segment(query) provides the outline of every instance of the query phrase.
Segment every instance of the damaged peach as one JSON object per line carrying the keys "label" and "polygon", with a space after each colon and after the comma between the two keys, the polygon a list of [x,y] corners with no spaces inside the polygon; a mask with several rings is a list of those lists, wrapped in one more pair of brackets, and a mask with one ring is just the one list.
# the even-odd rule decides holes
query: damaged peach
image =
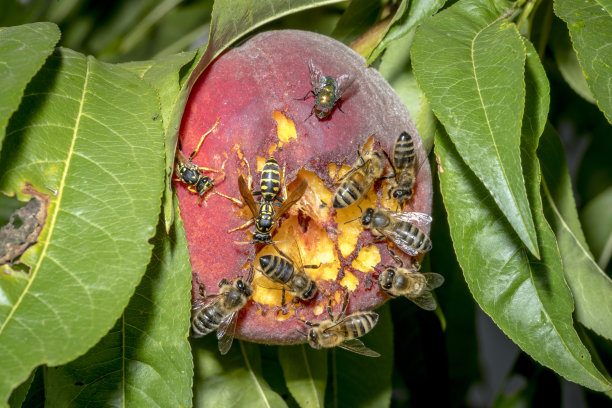
{"label": "damaged peach", "polygon": [[[400,99],[376,70],[366,67],[363,59],[344,45],[330,38],[309,32],[287,30],[262,33],[224,54],[209,66],[195,85],[185,110],[180,131],[182,147],[186,153],[194,150],[202,136],[219,119],[219,124],[206,139],[194,161],[197,165],[224,170],[225,178],[213,187],[225,195],[239,199],[238,177],[252,175],[254,190],[259,190],[260,173],[267,158],[273,156],[279,164],[287,196],[304,180],[308,186],[302,197],[280,219],[272,231],[272,239],[286,256],[299,264],[314,266],[304,270],[317,286],[316,294],[310,300],[300,300],[288,294],[283,308],[281,286],[270,282],[261,272],[259,259],[265,255],[279,255],[272,245],[251,244],[254,226],[228,233],[252,218],[251,211],[217,195],[211,195],[199,205],[197,196],[180,183],[175,183],[186,232],[194,275],[205,285],[207,294],[214,294],[221,279],[248,275],[254,267],[253,296],[240,313],[236,334],[238,338],[270,344],[290,344],[306,342],[304,324],[299,319],[315,322],[327,318],[325,308],[330,298],[335,311],[340,308],[345,292],[350,292],[348,312],[374,309],[389,298],[374,282],[383,265],[395,264],[382,240],[375,242],[371,232],[364,230],[359,221],[362,208],[382,206],[395,210],[398,204],[386,196],[393,180],[378,180],[360,204],[337,210],[332,207],[333,195],[341,178],[358,160],[358,151],[373,150],[391,152],[399,134],[405,130],[413,136],[418,163],[424,162],[426,157],[416,129]],[[308,66],[310,59],[328,75],[337,76],[348,73],[355,78],[353,82],[328,118],[321,121],[311,114],[314,102],[312,97],[301,99],[311,88]],[[416,178],[414,195],[409,204],[409,211],[430,212],[432,191],[429,166],[421,166]],[[389,163],[385,161],[385,176],[393,172]],[[407,266],[412,262],[410,256],[401,256]]]}

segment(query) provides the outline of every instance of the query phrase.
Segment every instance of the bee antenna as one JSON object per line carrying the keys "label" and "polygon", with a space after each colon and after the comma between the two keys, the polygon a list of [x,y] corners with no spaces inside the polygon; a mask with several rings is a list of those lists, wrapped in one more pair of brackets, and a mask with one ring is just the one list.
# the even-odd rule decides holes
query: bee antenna
{"label": "bee antenna", "polygon": [[358,217],[351,220],[345,222],[344,224],[350,223],[355,221],[361,218],[361,215],[359,216]]}

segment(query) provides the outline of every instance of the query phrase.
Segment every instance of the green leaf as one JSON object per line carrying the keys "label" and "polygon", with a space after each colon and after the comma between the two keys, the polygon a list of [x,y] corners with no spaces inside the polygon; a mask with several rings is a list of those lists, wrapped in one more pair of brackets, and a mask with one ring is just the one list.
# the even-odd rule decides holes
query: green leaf
{"label": "green leaf", "polygon": [[612,52],[610,52],[610,44],[612,44],[612,2],[608,0],[554,0],[554,13],[567,23],[574,48],[588,84],[596,100],[598,106],[604,114],[609,122],[612,123],[612,85],[610,81],[610,75],[612,64]]}
{"label": "green leaf", "polygon": [[301,407],[324,407],[325,395],[325,390],[328,376],[327,369],[327,351],[314,350],[308,345],[301,344],[296,346],[291,346],[279,347],[278,354],[287,386],[291,393]]}
{"label": "green leaf", "polygon": [[34,370],[26,380],[16,388],[12,392],[8,401],[11,408],[17,408],[22,407],[31,388],[34,378],[40,368]]}
{"label": "green leaf", "polygon": [[[23,381],[34,367],[44,363],[55,365],[66,363],[88,350],[111,328],[120,315],[145,271],[153,247],[146,241],[154,234],[163,186],[163,144],[161,124],[151,119],[157,110],[158,102],[154,91],[143,81],[121,68],[103,63],[66,49],[60,49],[49,59],[27,88],[19,110],[12,116],[0,162],[0,191],[26,198],[21,190],[27,182],[40,192],[54,191],[57,195],[51,196],[45,225],[36,245],[23,254],[20,261],[30,267],[27,282],[17,297],[10,300],[0,320],[0,360],[4,362],[0,375],[0,401],[5,401],[13,387]],[[7,277],[3,274],[0,278],[4,292]]]}
{"label": "green leaf", "polygon": [[217,347],[217,339],[213,334],[192,342],[195,366],[194,391],[194,407],[241,407],[248,408],[263,407],[274,408],[287,406],[282,398],[272,390],[262,376],[261,365],[260,346],[242,341],[235,340],[232,348],[226,356],[220,356]]}
{"label": "green leaf", "polygon": [[404,0],[400,5],[389,26],[384,36],[367,58],[367,65],[371,64],[393,41],[400,39],[412,33],[414,29],[426,19],[437,12],[444,4],[447,0],[418,0],[408,1]]}
{"label": "green leaf", "polygon": [[367,357],[339,348],[335,348],[330,351],[329,357],[331,365],[332,382],[326,394],[326,406],[335,407],[389,407],[391,399],[391,381],[394,357],[393,344],[393,327],[389,304],[385,305],[376,311],[379,315],[379,320],[373,330],[361,339],[367,347],[380,353],[380,357],[375,358]]}
{"label": "green leaf", "polygon": [[442,122],[462,158],[484,184],[520,238],[532,254],[539,256],[535,226],[531,216],[521,167],[520,148],[520,138],[525,96],[524,72],[525,48],[516,27],[499,18],[509,7],[509,3],[500,1],[493,4],[483,0],[463,0],[426,21],[417,31],[412,50],[413,68],[418,81],[438,119]]}
{"label": "green leaf", "polygon": [[612,187],[610,187],[588,202],[581,212],[580,217],[585,228],[586,240],[591,248],[600,268],[605,269],[609,264],[612,253],[612,213],[609,208],[612,208]]}
{"label": "green leaf", "polygon": [[552,24],[551,39],[550,44],[557,66],[563,77],[573,90],[588,102],[595,104],[596,102],[594,97],[588,86],[586,79],[583,74],[575,51],[572,46],[566,26],[559,20],[555,19]]}
{"label": "green leaf", "polygon": [[539,192],[539,171],[534,152],[538,135],[524,133],[523,158],[531,155],[532,159],[526,161],[526,177],[529,182],[528,191],[539,235],[539,245],[541,249],[541,260],[535,259],[521,244],[480,181],[472,174],[455,149],[448,135],[440,128],[436,135],[435,147],[444,172],[440,174],[442,194],[448,212],[450,229],[457,257],[471,292],[481,307],[508,336],[536,360],[569,380],[599,391],[609,390],[611,384],[595,367],[587,350],[574,330],[572,318],[573,306],[572,296],[561,273],[562,265],[554,234],[543,217]]}
{"label": "green leaf", "polygon": [[392,42],[387,48],[381,59],[380,65],[378,69],[381,74],[389,83],[393,88],[407,108],[416,126],[427,153],[432,150],[436,123],[433,113],[425,96],[418,85],[410,64],[410,55],[408,51],[410,49],[414,36],[414,32],[396,41]]}
{"label": "green leaf", "polygon": [[383,4],[381,0],[352,0],[338,21],[330,36],[348,45],[350,43],[362,34],[365,30],[376,22],[378,15],[383,11]]}
{"label": "green leaf", "polygon": [[18,107],[27,84],[42,66],[44,62],[52,52],[60,36],[59,28],[54,23],[34,23],[15,27],[8,27],[0,28],[0,71],[0,111],[0,149],[4,140],[6,127],[10,117]]}
{"label": "green leaf", "polygon": [[[576,305],[576,316],[581,323],[606,338],[612,339],[612,281],[600,268],[591,256],[582,231],[575,205],[569,172],[565,160],[565,155],[559,138],[554,129],[548,127],[545,132],[538,153],[542,164],[544,208],[546,216],[556,234],[563,261],[564,273],[573,294]],[[609,215],[610,205],[597,210],[595,223],[606,228],[605,232],[609,238],[612,227],[612,219]]]}
{"label": "green leaf", "polygon": [[[151,85],[157,92],[160,102],[160,110],[154,117],[162,123],[166,139],[165,150],[166,170],[171,173],[166,176],[171,177],[173,168],[176,146],[176,140],[172,141],[176,135],[176,130],[180,124],[182,114],[176,109],[184,103],[181,99],[180,70],[194,59],[196,50],[153,60],[122,64],[121,66],[133,72]],[[172,183],[166,183],[163,201],[164,222],[166,226],[166,230],[169,231],[174,221],[174,208],[172,204]]]}
{"label": "green leaf", "polygon": [[191,350],[187,339],[190,322],[191,296],[191,270],[185,235],[182,223],[179,219],[168,236],[161,218],[153,242],[153,255],[146,272],[124,312],[113,328],[97,345],[84,355],[66,365],[48,369],[46,378],[47,390],[47,406],[54,407],[97,405],[102,406],[150,406],[191,407],[191,392],[193,373]]}

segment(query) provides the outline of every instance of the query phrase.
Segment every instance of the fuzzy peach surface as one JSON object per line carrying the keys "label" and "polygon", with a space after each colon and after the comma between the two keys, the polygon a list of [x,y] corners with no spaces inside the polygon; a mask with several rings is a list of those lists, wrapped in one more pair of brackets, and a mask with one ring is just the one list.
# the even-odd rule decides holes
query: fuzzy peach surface
{"label": "fuzzy peach surface", "polygon": [[[321,268],[306,270],[320,288],[315,297],[307,302],[289,303],[288,314],[283,314],[278,306],[281,290],[259,288],[254,282],[255,295],[240,313],[236,334],[237,338],[270,344],[292,344],[305,342],[306,326],[298,320],[318,321],[327,319],[326,304],[331,297],[334,311],[338,313],[344,291],[350,291],[349,312],[374,309],[389,298],[380,292],[371,275],[380,264],[394,264],[386,249],[387,242],[372,244],[373,236],[357,221],[343,224],[361,213],[357,205],[337,212],[331,207],[331,197],[338,185],[337,177],[358,160],[357,151],[373,136],[372,148],[392,153],[396,137],[406,129],[414,138],[418,166],[427,159],[416,129],[399,97],[375,69],[366,68],[364,59],[340,42],[312,32],[283,30],[262,33],[225,53],[210,65],[194,86],[183,117],[180,132],[183,153],[187,155],[194,150],[201,137],[219,120],[218,126],[207,137],[193,160],[197,165],[225,170],[225,179],[217,181],[216,191],[240,199],[237,181],[239,174],[248,177],[246,161],[250,164],[254,190],[259,190],[259,168],[272,153],[283,170],[290,193],[298,178],[307,179],[309,187],[304,196],[287,214],[275,230],[274,240],[291,241],[292,235],[299,244],[301,254],[291,253],[292,258],[302,256],[304,264],[321,264]],[[198,206],[198,196],[188,190],[183,183],[175,183],[188,242],[193,272],[205,286],[208,295],[217,293],[219,280],[247,275],[259,252],[274,253],[272,248],[259,244],[239,245],[235,241],[250,241],[254,227],[227,233],[252,218],[248,208],[240,208],[229,200],[209,193],[206,201]],[[343,113],[336,106],[328,120],[319,121],[314,115],[307,119],[314,104],[313,96],[301,100],[311,88],[308,66],[309,58],[327,75],[337,77],[347,72],[356,78],[339,103]],[[425,163],[418,172],[414,198],[410,203],[410,210],[430,213],[432,196],[430,167]],[[391,205],[386,198],[389,181],[377,183],[360,208],[375,202]],[[387,162],[385,174],[393,172]]]}

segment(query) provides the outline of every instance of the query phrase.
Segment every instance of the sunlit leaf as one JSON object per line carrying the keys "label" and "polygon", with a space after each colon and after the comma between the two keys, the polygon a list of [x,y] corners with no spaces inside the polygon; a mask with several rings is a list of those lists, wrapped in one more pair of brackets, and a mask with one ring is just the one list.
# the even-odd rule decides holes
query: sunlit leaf
{"label": "sunlit leaf", "polygon": [[610,80],[610,68],[612,64],[612,2],[608,0],[554,0],[554,12],[567,23],[574,48],[588,84],[596,100],[599,107],[611,124],[612,122],[612,84]]}
{"label": "sunlit leaf", "polygon": [[520,148],[520,137],[525,95],[524,73],[525,49],[516,27],[500,18],[509,7],[510,3],[501,1],[494,3],[482,0],[463,0],[429,19],[418,29],[412,48],[412,61],[417,80],[428,99],[435,114],[444,126],[461,157],[484,184],[518,235],[530,252],[537,256],[539,252],[536,240],[536,233],[525,188],[521,165]]}
{"label": "sunlit leaf", "polygon": [[191,351],[187,339],[190,322],[191,296],[191,270],[182,221],[178,220],[168,236],[162,221],[158,225],[151,261],[143,278],[123,315],[107,335],[94,347],[84,355],[66,365],[48,369],[46,377],[47,390],[46,394],[47,406],[56,407],[96,405],[101,406],[151,406],[191,407],[191,391],[193,372]]}
{"label": "sunlit leaf", "polygon": [[327,382],[327,351],[320,351],[312,349],[309,345],[301,344],[303,345],[279,347],[278,354],[287,386],[293,396],[302,408],[309,407],[318,407],[323,408],[325,399],[325,390]]}
{"label": "sunlit leaf", "polygon": [[261,368],[261,359],[258,345],[236,340],[227,355],[221,356],[217,348],[217,340],[213,334],[191,343],[193,347],[195,368],[194,387],[194,407],[243,407],[248,408],[263,407],[274,408],[287,406],[282,398],[274,392],[263,378]]}
{"label": "sunlit leaf", "polygon": [[52,23],[35,23],[14,27],[6,27],[0,28],[0,79],[0,130],[0,148],[1,148],[9,118],[18,107],[27,84],[42,66],[44,62],[51,53],[60,37],[59,27]]}
{"label": "sunlit leaf", "polygon": [[[556,234],[563,261],[564,273],[574,296],[578,321],[607,339],[612,339],[612,281],[600,268],[592,257],[583,234],[574,201],[570,177],[565,160],[565,155],[560,140],[553,128],[547,127],[538,150],[543,172],[543,193],[546,215]],[[609,237],[612,226],[610,214],[610,207],[606,206],[596,213],[595,224],[608,228],[604,231]]]}
{"label": "sunlit leaf", "polygon": [[367,347],[381,354],[381,356],[376,358],[362,356],[352,352],[338,348],[330,350],[329,356],[332,381],[326,392],[326,406],[335,407],[390,407],[391,395],[391,379],[394,358],[393,341],[393,325],[389,305],[387,304],[377,310],[379,317],[378,323],[367,335],[360,338]]}
{"label": "sunlit leaf", "polygon": [[[197,51],[190,51],[149,61],[122,64],[123,67],[133,72],[150,84],[157,91],[160,102],[160,110],[152,117],[163,123],[164,134],[174,136],[177,128],[168,128],[172,126],[180,126],[180,116],[176,116],[177,112],[173,115],[173,111],[180,103],[181,92],[179,71],[195,57]],[[172,194],[171,183],[167,183],[163,201],[164,221],[166,226],[166,230],[169,231],[174,220],[174,208],[172,204]],[[173,167],[176,145],[172,143],[165,143],[165,161]],[[172,172],[172,167],[166,166],[168,171]]]}
{"label": "sunlit leaf", "polygon": [[[536,360],[568,379],[593,389],[602,391],[610,388],[610,383],[594,366],[587,350],[581,342],[573,327],[572,314],[574,305],[571,294],[561,273],[562,265],[554,234],[543,217],[539,195],[534,196],[535,187],[539,188],[538,176],[530,173],[538,168],[530,165],[525,174],[533,175],[528,190],[532,201],[533,213],[540,236],[541,260],[535,259],[521,244],[480,181],[471,173],[454,148],[449,137],[441,129],[436,134],[435,148],[444,172],[440,174],[442,192],[448,213],[450,229],[456,254],[471,292],[482,308],[509,337]],[[529,148],[535,148],[534,141],[529,142],[526,138]]]}
{"label": "sunlit leaf", "polygon": [[[0,372],[0,400],[5,401],[12,388],[23,381],[33,368],[43,363],[54,365],[66,363],[88,350],[111,328],[120,315],[145,271],[153,247],[146,241],[154,235],[163,189],[163,143],[161,123],[151,119],[158,109],[158,100],[154,91],[142,80],[121,68],[103,63],[66,49],[60,49],[50,57],[26,89],[20,108],[13,116],[9,125],[0,162],[0,191],[28,198],[20,191],[27,182],[42,193],[52,194],[45,224],[37,243],[21,257],[21,261],[30,267],[27,282],[16,299],[11,299],[0,322],[0,358],[3,368]],[[1,275],[3,293],[7,276]]]}
{"label": "sunlit leaf", "polygon": [[393,41],[400,39],[412,33],[414,29],[426,19],[438,11],[444,4],[446,0],[415,0],[411,1],[402,1],[387,30],[384,36],[367,58],[368,65],[375,60]]}

